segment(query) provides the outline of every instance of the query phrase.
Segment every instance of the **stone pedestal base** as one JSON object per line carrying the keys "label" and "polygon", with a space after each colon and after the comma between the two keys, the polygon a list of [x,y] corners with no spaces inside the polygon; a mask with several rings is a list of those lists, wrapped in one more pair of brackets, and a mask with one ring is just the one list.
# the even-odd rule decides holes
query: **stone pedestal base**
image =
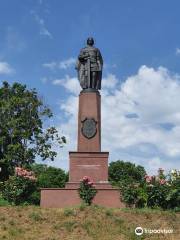
{"label": "stone pedestal base", "polygon": [[[73,188],[69,189],[65,188],[64,189],[60,188],[49,188],[44,189],[41,189],[41,207],[52,208],[58,208],[71,207],[80,205],[82,201],[79,196],[78,191],[77,189]],[[110,188],[112,189],[106,188],[102,189],[97,186],[96,187],[98,191],[94,199],[93,198],[93,203],[99,205],[107,207],[117,208],[121,208],[126,206],[120,201],[120,193],[118,189]]]}
{"label": "stone pedestal base", "polygon": [[97,188],[97,193],[94,199],[93,198],[93,203],[101,206],[119,208],[124,207],[124,205],[120,199],[120,193],[118,189],[112,188],[111,184],[108,181],[108,158],[109,152],[69,152],[70,160],[69,182],[67,182],[65,188],[49,188],[41,189],[41,207],[52,207],[57,208],[70,207],[80,205],[82,201],[79,197],[78,190],[80,182],[84,176],[88,176],[93,180],[96,190]]}
{"label": "stone pedestal base", "polygon": [[109,152],[69,152],[70,160],[69,182],[67,182],[65,188],[49,188],[41,189],[41,207],[52,207],[56,208],[70,207],[80,205],[82,201],[79,197],[78,190],[80,182],[84,176],[89,176],[94,183],[96,190],[97,188],[97,193],[93,201],[94,204],[101,205],[106,207],[110,207],[119,208],[124,207],[124,205],[120,199],[120,193],[118,189],[112,188],[111,184],[108,181],[108,158]]}
{"label": "stone pedestal base", "polygon": [[99,182],[103,183],[108,181],[108,157],[109,153],[107,152],[69,152],[69,159],[70,157],[69,165],[70,163],[69,170],[69,181],[72,182],[80,182],[84,176],[89,176],[93,182]]}

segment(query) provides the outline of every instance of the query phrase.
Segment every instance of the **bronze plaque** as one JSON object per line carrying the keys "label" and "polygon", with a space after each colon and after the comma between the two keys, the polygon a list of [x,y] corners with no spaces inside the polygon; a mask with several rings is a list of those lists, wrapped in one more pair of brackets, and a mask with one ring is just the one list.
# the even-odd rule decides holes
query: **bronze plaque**
{"label": "bronze plaque", "polygon": [[83,136],[89,139],[94,137],[96,135],[97,131],[96,124],[98,123],[92,118],[86,118],[86,119],[82,121],[82,127],[81,129]]}

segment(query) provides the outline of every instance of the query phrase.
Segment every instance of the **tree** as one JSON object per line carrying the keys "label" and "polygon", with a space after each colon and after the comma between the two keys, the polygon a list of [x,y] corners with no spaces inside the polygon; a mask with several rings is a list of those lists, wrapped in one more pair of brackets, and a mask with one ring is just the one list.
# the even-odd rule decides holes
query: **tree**
{"label": "tree", "polygon": [[50,159],[53,161],[57,154],[53,149],[53,144],[57,143],[61,147],[66,141],[64,136],[60,137],[55,127],[45,128],[44,123],[45,118],[51,118],[53,115],[51,111],[48,107],[44,105],[42,101],[39,97],[35,89],[29,90],[25,87],[27,86],[19,83],[15,83],[11,85],[8,84],[8,82],[3,82],[3,85],[0,89],[0,168],[1,166],[0,179],[5,180],[13,171],[14,166],[22,166],[25,164],[32,164],[35,160],[36,156],[38,156],[43,160]]}
{"label": "tree", "polygon": [[40,188],[61,188],[65,186],[65,184],[68,180],[68,175],[65,171],[60,168],[52,167],[53,166],[48,166],[44,164],[33,164],[32,166],[31,164],[31,169],[35,174],[37,178],[37,186]]}
{"label": "tree", "polygon": [[133,182],[141,182],[146,174],[145,168],[139,165],[137,167],[136,165],[130,162],[125,162],[121,160],[119,160],[115,162],[111,162],[109,166],[109,180],[112,182],[116,184],[118,184],[122,182],[130,183]]}

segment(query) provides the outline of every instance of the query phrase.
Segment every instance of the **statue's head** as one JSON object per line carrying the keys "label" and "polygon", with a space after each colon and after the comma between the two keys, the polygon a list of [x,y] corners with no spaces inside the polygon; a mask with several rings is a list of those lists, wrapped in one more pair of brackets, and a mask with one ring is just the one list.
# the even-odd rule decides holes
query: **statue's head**
{"label": "statue's head", "polygon": [[87,45],[92,46],[94,45],[94,39],[91,37],[90,36],[87,40]]}

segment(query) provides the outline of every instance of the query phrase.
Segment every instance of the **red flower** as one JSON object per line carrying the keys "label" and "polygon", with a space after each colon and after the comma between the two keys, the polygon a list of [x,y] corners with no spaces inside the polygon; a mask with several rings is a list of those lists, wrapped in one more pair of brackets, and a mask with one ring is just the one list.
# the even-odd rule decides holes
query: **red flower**
{"label": "red flower", "polygon": [[37,180],[36,179],[33,172],[31,171],[29,171],[20,167],[15,167],[15,175],[22,177],[26,179],[28,179],[33,181]]}
{"label": "red flower", "polygon": [[160,185],[162,185],[166,184],[166,180],[164,179],[160,179],[159,181]]}
{"label": "red flower", "polygon": [[83,178],[83,182],[89,182],[90,180],[90,178],[88,176],[84,176]]}
{"label": "red flower", "polygon": [[145,180],[147,183],[151,183],[151,182],[153,178],[152,176],[145,175]]}
{"label": "red flower", "polygon": [[88,185],[93,186],[93,182],[91,180],[90,182],[89,180]]}

